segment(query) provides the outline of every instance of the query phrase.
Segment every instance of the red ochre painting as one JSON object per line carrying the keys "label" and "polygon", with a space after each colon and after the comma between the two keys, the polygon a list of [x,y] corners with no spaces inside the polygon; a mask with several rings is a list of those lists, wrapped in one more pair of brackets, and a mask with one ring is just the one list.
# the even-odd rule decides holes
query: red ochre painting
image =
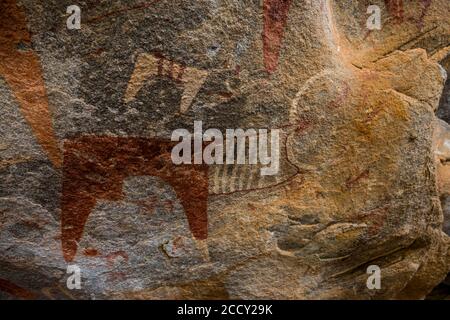
{"label": "red ochre painting", "polygon": [[272,73],[276,71],[278,64],[283,39],[288,17],[289,9],[292,3],[292,0],[264,0],[264,26],[263,39],[264,61],[265,68],[267,72]]}
{"label": "red ochre painting", "polygon": [[46,153],[48,157],[55,167],[60,167],[62,162],[61,155],[55,135],[48,103],[48,98],[42,73],[42,69],[39,57],[32,49],[27,49],[26,46],[31,46],[31,37],[27,27],[26,16],[22,9],[18,7],[16,0],[0,0],[0,76],[3,77],[10,88],[18,104],[21,112],[33,131],[37,141]]}
{"label": "red ochre painting", "polygon": [[84,136],[77,139],[68,140],[64,145],[64,155],[61,226],[62,230],[62,247],[66,261],[72,261],[77,251],[77,245],[83,234],[83,230],[89,216],[98,200],[120,201],[123,197],[122,188],[124,179],[131,176],[142,176],[146,175],[159,177],[171,185],[184,208],[192,234],[197,239],[204,240],[207,235],[208,166],[204,165],[174,165],[171,159],[171,150],[176,143],[157,139]]}
{"label": "red ochre painting", "polygon": [[[332,6],[338,1],[314,1],[272,0],[252,1],[254,7],[248,9],[263,26],[251,35],[260,50],[247,50],[237,76],[227,75],[233,69],[228,59],[245,29],[252,30],[255,19],[242,19],[233,2],[222,1],[224,22],[240,21],[235,31],[211,18],[211,8],[194,1],[149,0],[140,2],[114,1],[110,8],[98,8],[108,1],[83,1],[82,10],[96,8],[83,17],[83,31],[65,30],[66,8],[57,1],[0,0],[0,77],[7,108],[17,106],[30,129],[33,139],[6,121],[0,123],[7,141],[0,140],[0,151],[6,150],[0,161],[0,298],[28,299],[91,298],[136,298],[308,299],[425,299],[440,283],[448,287],[450,228],[448,147],[450,128],[433,113],[444,105],[448,88],[442,68],[449,70],[448,30],[444,30],[449,2],[426,0],[409,1],[395,0],[376,1],[390,26],[379,31],[380,47],[389,42],[399,49],[384,55],[354,48],[359,39],[348,33],[341,21],[350,17],[359,22],[367,12],[354,9],[364,2],[349,1],[353,6]],[[223,128],[258,124],[283,130],[281,174],[263,178],[251,168],[172,163],[171,152],[176,143],[167,137],[109,136],[104,132],[127,132],[129,124],[106,122],[100,127],[57,132],[68,139],[57,141],[47,90],[66,92],[60,85],[46,87],[45,77],[57,82],[61,66],[47,65],[37,48],[47,53],[60,44],[62,52],[72,46],[77,34],[92,40],[79,46],[89,52],[95,49],[98,64],[87,64],[80,81],[87,96],[75,97],[67,91],[67,99],[79,99],[105,109],[117,102],[128,111],[142,102],[144,112],[153,112],[141,101],[134,101],[147,82],[165,79],[146,92],[150,102],[155,88],[160,88],[163,118],[169,103],[181,103],[175,116],[180,126],[196,116],[215,121]],[[148,254],[136,263],[142,251],[106,250],[100,246],[84,247],[82,239],[91,214],[102,201],[127,202],[126,183],[130,177],[157,177],[171,187],[184,212],[190,230],[176,235],[162,227]],[[319,51],[311,39],[323,37],[323,30],[305,27],[301,61],[290,65],[289,75],[283,74],[280,61],[286,66],[299,43],[286,36],[294,10],[318,26],[332,23],[334,39],[323,39],[330,47]],[[78,292],[68,287],[66,268],[80,263],[83,278],[92,281]],[[153,210],[157,191],[138,203],[152,217],[174,212],[172,200],[164,201],[164,210]],[[370,265],[390,274],[382,277],[383,290],[368,291],[366,267]],[[220,55],[205,56],[209,44],[218,33],[234,40],[219,47]],[[228,99],[219,106],[203,93],[219,88]],[[28,145],[43,149],[37,156],[26,154],[16,163],[15,155]],[[123,213],[116,203],[102,226]],[[77,126],[71,117],[60,113],[61,126]],[[204,39],[192,42],[191,30],[206,30]],[[173,87],[184,90],[179,102],[173,100]],[[135,270],[116,268],[121,262],[138,265]],[[112,116],[106,112],[87,115],[100,120]],[[334,40],[346,39],[338,51],[333,51]],[[107,45],[103,44],[118,32],[124,32]],[[97,258],[105,258],[104,264],[90,264]],[[52,32],[45,24],[54,18]],[[355,57],[368,64],[354,64]],[[99,275],[106,275],[107,281],[99,282]]]}

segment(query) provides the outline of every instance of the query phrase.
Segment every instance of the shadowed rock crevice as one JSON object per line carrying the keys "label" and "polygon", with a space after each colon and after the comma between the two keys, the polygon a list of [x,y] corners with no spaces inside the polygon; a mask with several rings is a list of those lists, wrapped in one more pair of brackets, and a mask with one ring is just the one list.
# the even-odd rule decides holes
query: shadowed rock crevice
{"label": "shadowed rock crevice", "polygon": [[437,286],[426,296],[426,300],[449,300],[450,298],[450,273],[449,273],[444,281]]}
{"label": "shadowed rock crevice", "polygon": [[[444,121],[448,124],[450,124],[450,78],[448,74],[449,69],[450,55],[445,60],[440,63],[445,67],[447,66],[447,77],[439,103],[439,106],[436,112],[436,116]],[[445,279],[429,293],[426,297],[427,300],[446,300],[450,299],[450,272]],[[450,236],[450,196],[447,192],[446,194],[442,194],[440,198],[441,202],[441,206],[443,213],[443,227],[442,225],[443,232]],[[441,160],[445,166],[450,159]]]}
{"label": "shadowed rock crevice", "polygon": [[439,106],[437,111],[436,113],[437,117],[438,117],[448,123],[450,123],[450,77],[448,76],[439,102]]}

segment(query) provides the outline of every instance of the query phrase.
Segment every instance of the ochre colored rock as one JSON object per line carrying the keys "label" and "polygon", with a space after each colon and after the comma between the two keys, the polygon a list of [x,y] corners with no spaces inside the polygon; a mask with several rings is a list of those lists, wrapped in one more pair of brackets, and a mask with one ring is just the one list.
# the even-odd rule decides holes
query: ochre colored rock
{"label": "ochre colored rock", "polygon": [[[450,272],[450,148],[448,86],[450,25],[448,0],[383,1],[235,0],[84,1],[81,7],[81,30],[67,30],[66,8],[61,1],[2,0],[0,14],[13,17],[0,19],[0,282],[0,298],[37,299],[424,299]],[[174,166],[170,161],[171,134],[178,128],[192,132],[194,121],[202,121],[203,128],[280,130],[280,166],[277,176],[260,176],[260,166],[228,164]],[[66,286],[68,264],[80,267],[83,288],[72,290]],[[382,30],[367,30],[368,5],[380,6]],[[381,268],[381,287],[373,290],[367,286],[369,265]]]}

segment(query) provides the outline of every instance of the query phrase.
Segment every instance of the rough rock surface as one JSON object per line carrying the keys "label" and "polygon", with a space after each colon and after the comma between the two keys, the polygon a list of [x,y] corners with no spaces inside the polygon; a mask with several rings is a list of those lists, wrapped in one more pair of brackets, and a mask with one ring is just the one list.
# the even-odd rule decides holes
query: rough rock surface
{"label": "rough rock surface", "polygon": [[[383,1],[379,0],[132,0],[78,1],[82,18],[80,31],[66,29],[67,9],[72,0],[2,0],[0,4],[0,231],[0,298],[103,299],[217,299],[422,299],[445,278],[450,269],[450,128],[449,85],[444,83],[449,70],[450,4],[448,0]],[[261,177],[255,167],[226,165],[169,167],[167,159],[172,131],[181,127],[192,131],[194,121],[202,121],[204,128],[265,128],[281,130],[280,172],[275,177]],[[373,3],[381,7],[382,30],[367,30],[367,7]],[[82,273],[82,290],[69,290],[66,286],[68,265],[78,265]],[[381,267],[381,290],[371,290],[366,287],[368,265]]]}

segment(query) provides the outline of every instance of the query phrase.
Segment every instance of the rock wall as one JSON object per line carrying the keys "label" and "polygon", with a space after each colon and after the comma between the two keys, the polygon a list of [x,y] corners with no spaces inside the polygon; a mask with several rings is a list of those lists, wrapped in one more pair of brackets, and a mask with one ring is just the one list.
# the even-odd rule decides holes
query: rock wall
{"label": "rock wall", "polygon": [[[449,66],[450,4],[448,0],[383,1],[323,0],[140,0],[70,1],[2,0],[0,7],[0,255],[0,299],[422,299],[445,278],[450,269],[449,207],[450,179],[449,169],[448,88],[443,92]],[[182,127],[192,132],[194,121],[202,121],[204,129],[263,128],[280,131],[280,169],[275,176],[261,176],[258,166],[225,164],[175,166],[170,160],[171,132]],[[66,8],[75,4],[81,8],[81,29],[68,30]],[[67,267],[74,265],[82,272],[81,290],[67,288]],[[381,30],[367,29],[368,6],[377,5],[381,10]],[[381,287],[374,290],[367,287],[367,267],[375,265],[381,269]]]}

